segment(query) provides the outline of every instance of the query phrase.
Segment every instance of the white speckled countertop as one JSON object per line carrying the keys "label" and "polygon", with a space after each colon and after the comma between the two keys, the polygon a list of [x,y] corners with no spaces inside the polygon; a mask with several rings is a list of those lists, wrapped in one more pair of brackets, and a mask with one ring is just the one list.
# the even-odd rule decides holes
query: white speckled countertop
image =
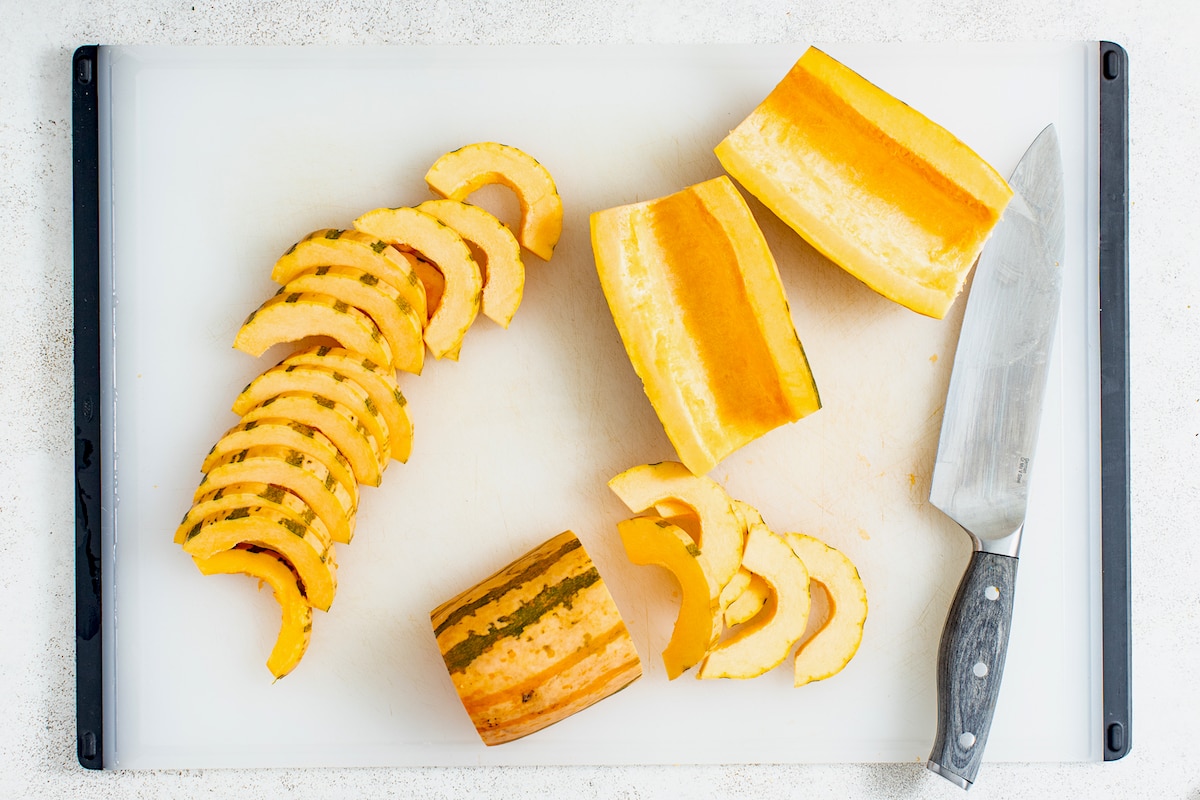
{"label": "white speckled countertop", "polygon": [[1132,754],[1112,764],[1035,765],[988,763],[971,793],[975,798],[1200,798],[1200,684],[1192,678],[1191,657],[1200,656],[1200,586],[1190,569],[1200,563],[1200,539],[1193,530],[1200,508],[1200,322],[1200,279],[1192,233],[1200,213],[1195,185],[1200,97],[1200,13],[1193,1],[941,0],[834,2],[674,3],[580,0],[533,2],[415,2],[203,0],[0,0],[0,219],[6,231],[0,313],[4,436],[0,454],[0,668],[0,798],[154,797],[291,798],[413,796],[700,798],[748,797],[865,798],[957,797],[961,793],[917,764],[882,765],[448,769],[248,770],[89,773],[79,767],[75,756],[71,204],[70,55],[79,44],[184,44],[867,41],[1109,39],[1124,45],[1130,56],[1132,353],[1134,714]]}

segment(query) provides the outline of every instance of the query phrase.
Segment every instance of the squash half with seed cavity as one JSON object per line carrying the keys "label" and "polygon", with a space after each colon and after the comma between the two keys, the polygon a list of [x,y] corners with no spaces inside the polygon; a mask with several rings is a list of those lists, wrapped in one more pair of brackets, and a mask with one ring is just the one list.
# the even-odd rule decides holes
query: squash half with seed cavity
{"label": "squash half with seed cavity", "polygon": [[755,110],[714,149],[727,172],[826,257],[881,294],[920,313],[939,319],[945,316],[1013,193],[1009,185],[990,165],[953,134],[816,48],[810,48]]}
{"label": "squash half with seed cavity", "polygon": [[591,218],[592,244],[601,285],[633,366],[680,460],[695,474],[705,474],[734,450],[774,429],[818,410],[821,401],[791,318],[775,261],[746,203],[727,177],[721,176],[660,199],[595,212]]}

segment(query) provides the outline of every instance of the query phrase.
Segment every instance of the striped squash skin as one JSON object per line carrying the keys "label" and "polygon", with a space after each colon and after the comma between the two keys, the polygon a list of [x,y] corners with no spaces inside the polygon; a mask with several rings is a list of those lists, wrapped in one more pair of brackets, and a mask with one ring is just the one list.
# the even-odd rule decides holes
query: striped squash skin
{"label": "striped squash skin", "polygon": [[460,699],[485,744],[497,745],[532,733],[579,711],[626,686],[641,675],[641,663],[625,624],[593,562],[574,534],[568,531],[553,538],[485,580],[438,607],[430,616],[440,652]]}
{"label": "striped squash skin", "polygon": [[338,482],[333,474],[320,462],[300,450],[270,445],[260,445],[223,456],[210,471],[205,474],[194,494],[193,502],[197,502],[210,491],[237,483],[256,482],[280,485],[303,499],[323,521],[333,540],[339,543],[349,543],[353,537],[357,508],[350,491]]}

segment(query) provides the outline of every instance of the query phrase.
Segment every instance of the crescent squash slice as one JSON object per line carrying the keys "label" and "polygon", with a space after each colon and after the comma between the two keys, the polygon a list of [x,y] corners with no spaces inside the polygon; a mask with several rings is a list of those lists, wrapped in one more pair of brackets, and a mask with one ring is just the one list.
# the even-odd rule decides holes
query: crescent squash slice
{"label": "crescent squash slice", "polygon": [[492,214],[480,207],[456,200],[442,199],[423,202],[415,208],[434,216],[455,230],[481,257],[477,258],[483,279],[481,311],[484,315],[503,327],[507,328],[521,303],[525,280],[525,269],[521,256],[520,246],[513,233]]}
{"label": "crescent squash slice", "polygon": [[809,576],[804,563],[786,542],[763,525],[756,525],[747,534],[742,563],[751,573],[761,576],[772,589],[762,610],[727,638],[712,648],[701,663],[698,672],[698,678],[753,678],[768,671],[784,661],[792,647],[805,633],[810,607]]}
{"label": "crescent squash slice", "polygon": [[790,532],[783,537],[809,569],[810,580],[824,588],[829,600],[829,615],[823,626],[801,642],[795,656],[794,673],[796,687],[827,678],[841,671],[855,655],[861,642],[868,609],[867,595],[857,569],[844,554],[814,537]]}
{"label": "crescent squash slice", "polygon": [[403,251],[414,251],[419,258],[433,264],[444,279],[444,285],[440,300],[429,312],[429,320],[424,332],[425,343],[435,357],[457,360],[464,336],[478,314],[482,298],[482,277],[479,266],[466,243],[458,233],[435,217],[412,207],[374,209],[360,216],[353,222],[356,228],[380,239]]}
{"label": "crescent squash slice", "polygon": [[460,699],[484,743],[492,746],[528,735],[581,710],[627,686],[642,674],[641,664],[627,628],[595,565],[573,533],[567,531],[549,540],[486,579],[432,610],[431,622],[441,656]]}
{"label": "crescent squash slice", "polygon": [[390,430],[381,412],[365,389],[341,372],[321,365],[299,365],[281,364],[267,370],[255,378],[235,399],[231,410],[240,416],[274,396],[286,393],[307,393],[325,397],[345,406],[352,411],[378,445],[379,471],[386,469],[390,456]]}
{"label": "crescent squash slice", "polygon": [[[250,506],[265,506],[289,514],[311,528],[327,551],[333,539],[328,528],[308,503],[291,490],[281,485],[258,482],[243,482],[230,484],[210,490],[196,499],[177,529],[174,541],[178,544],[185,542],[188,533],[197,521],[221,511]],[[333,558],[331,549],[328,557]]]}
{"label": "crescent squash slice", "polygon": [[467,145],[444,155],[435,162],[425,176],[426,183],[437,195],[454,200],[464,200],[474,191],[488,184],[503,184],[514,191],[520,208],[520,219],[516,236],[521,246],[546,261],[550,259],[561,235],[563,216],[562,202],[550,172],[533,157],[518,148],[494,142],[481,142]]}
{"label": "crescent squash slice", "polygon": [[284,293],[313,292],[334,297],[363,312],[374,322],[389,345],[395,369],[417,374],[422,370],[424,350],[423,336],[425,320],[418,315],[408,299],[388,282],[381,280],[376,273],[351,266],[332,266],[324,265],[307,269],[293,276],[282,288]]}
{"label": "crescent squash slice", "polygon": [[706,474],[724,457],[755,438],[819,409],[820,402],[809,366],[794,327],[775,261],[746,203],[727,177],[718,177],[666,197],[597,212],[591,216],[592,243],[601,286],[633,366],[680,460],[695,474]]}
{"label": "crescent squash slice", "polygon": [[349,489],[356,505],[358,501],[358,483],[354,476],[349,462],[328,437],[314,427],[291,419],[265,417],[260,419],[242,420],[223,434],[210,450],[201,466],[201,472],[209,472],[219,460],[230,453],[261,445],[276,445],[299,450],[321,462],[341,485]]}
{"label": "crescent squash slice", "polygon": [[380,444],[349,407],[331,398],[309,392],[283,392],[265,400],[242,415],[242,422],[261,421],[270,418],[286,418],[315,428],[327,437],[349,462],[354,476],[360,484],[379,486],[381,482],[381,463],[384,457]]}
{"label": "crescent squash slice", "polygon": [[407,401],[400,389],[393,373],[388,372],[369,359],[341,348],[318,346],[292,354],[281,363],[285,366],[302,365],[321,366],[345,375],[365,389],[375,406],[386,421],[390,437],[391,458],[402,462],[406,461],[411,453],[413,426],[407,407]]}
{"label": "crescent squash slice", "polygon": [[697,557],[714,590],[713,602],[718,604],[720,592],[736,573],[741,562],[744,536],[743,526],[733,507],[733,501],[721,486],[706,476],[696,476],[679,462],[662,462],[633,467],[612,478],[607,485],[631,511],[638,513],[654,508],[662,514],[675,517],[684,510],[696,518],[699,537],[695,542],[699,549]]}
{"label": "crescent squash slice", "polygon": [[661,518],[648,516],[624,520],[617,527],[627,556],[633,564],[659,566],[670,572],[679,585],[682,595],[679,612],[669,642],[661,654],[668,678],[672,680],[700,662],[711,647],[717,643],[722,631],[720,607],[716,600],[721,591],[712,584],[700,561],[700,549],[685,531]]}
{"label": "crescent squash slice", "polygon": [[390,347],[379,328],[369,316],[338,298],[321,293],[309,292],[281,292],[270,298],[248,316],[235,338],[234,347],[257,358],[274,345],[302,340],[311,337],[326,337],[394,369],[393,356]]}
{"label": "crescent squash slice", "polygon": [[279,554],[253,546],[240,546],[202,558],[192,558],[204,575],[225,574],[245,574],[270,586],[276,600],[280,605],[282,617],[280,631],[266,663],[268,668],[276,679],[284,677],[296,667],[306,651],[310,640],[312,627],[312,608],[305,597],[303,584],[291,567]]}
{"label": "crescent squash slice", "polygon": [[194,557],[207,558],[240,545],[251,545],[276,552],[290,564],[303,585],[305,595],[312,606],[322,610],[330,608],[336,591],[336,567],[329,544],[321,541],[310,526],[286,511],[262,505],[249,505],[219,511],[196,520],[184,535],[183,550]]}
{"label": "crescent squash slice", "polygon": [[348,543],[353,535],[356,509],[351,492],[346,487],[339,484],[327,468],[317,460],[299,450],[276,446],[255,446],[222,457],[205,475],[195,493],[194,502],[212,490],[237,483],[258,482],[278,485],[284,487],[304,500],[325,524],[334,542]]}
{"label": "crescent squash slice", "polygon": [[992,167],[953,134],[819,50],[810,47],[756,109],[714,149],[725,170],[826,257],[885,296],[925,315],[942,318],[960,291],[969,270],[1013,194],[1008,184]]}
{"label": "crescent squash slice", "polygon": [[331,228],[314,231],[291,247],[274,265],[271,276],[276,283],[285,284],[305,270],[324,265],[335,265],[356,267],[375,275],[401,292],[421,320],[425,319],[427,314],[424,289],[413,268],[413,258],[410,254],[402,253],[377,237],[353,229],[345,230]]}

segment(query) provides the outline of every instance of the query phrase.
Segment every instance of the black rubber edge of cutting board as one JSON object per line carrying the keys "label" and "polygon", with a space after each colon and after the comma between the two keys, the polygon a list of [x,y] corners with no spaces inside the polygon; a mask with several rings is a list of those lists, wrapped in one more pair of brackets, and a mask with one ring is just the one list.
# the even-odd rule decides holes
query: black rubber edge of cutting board
{"label": "black rubber edge of cutting board", "polygon": [[98,46],[80,46],[72,56],[73,222],[75,426],[76,558],[76,668],[77,754],[80,765],[89,769],[103,769],[103,682],[101,560],[101,477],[100,270]]}
{"label": "black rubber edge of cutting board", "polygon": [[1103,744],[1105,761],[1121,759],[1131,748],[1131,664],[1130,465],[1129,417],[1130,390],[1128,348],[1129,340],[1128,263],[1128,55],[1122,47],[1111,42],[1100,42],[1099,111],[1100,138],[1099,191],[1099,272],[1101,375],[1101,524],[1103,664]]}

